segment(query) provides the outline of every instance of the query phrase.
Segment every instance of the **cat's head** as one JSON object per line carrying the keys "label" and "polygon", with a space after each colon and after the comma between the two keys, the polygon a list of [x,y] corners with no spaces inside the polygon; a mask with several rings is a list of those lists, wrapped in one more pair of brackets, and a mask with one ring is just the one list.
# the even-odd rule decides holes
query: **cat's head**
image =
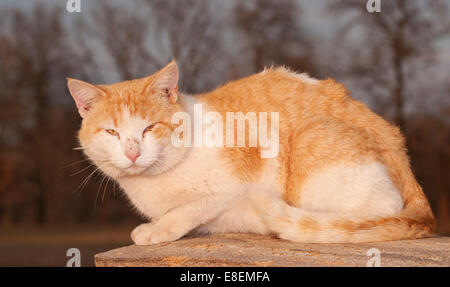
{"label": "cat's head", "polygon": [[183,147],[173,147],[170,139],[173,128],[171,124],[171,116],[175,113],[182,110],[182,106],[179,102],[178,85],[178,69],[177,64],[173,61],[165,67],[149,77],[107,85],[95,85],[73,79],[68,79],[68,87],[80,114],[83,119],[79,135],[80,144],[86,155],[104,172],[114,178],[143,174],[150,175],[165,171],[180,161],[186,151]]}

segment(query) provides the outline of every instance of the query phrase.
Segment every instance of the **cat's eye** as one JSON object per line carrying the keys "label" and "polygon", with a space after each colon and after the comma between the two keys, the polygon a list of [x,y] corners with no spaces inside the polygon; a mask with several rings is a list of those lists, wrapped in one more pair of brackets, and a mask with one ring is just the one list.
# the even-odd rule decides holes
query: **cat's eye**
{"label": "cat's eye", "polygon": [[155,122],[154,124],[152,124],[145,128],[143,132],[143,135],[148,132],[152,131],[152,130],[156,124]]}
{"label": "cat's eye", "polygon": [[115,136],[119,136],[118,132],[116,130],[112,129],[105,129],[106,132],[111,135]]}

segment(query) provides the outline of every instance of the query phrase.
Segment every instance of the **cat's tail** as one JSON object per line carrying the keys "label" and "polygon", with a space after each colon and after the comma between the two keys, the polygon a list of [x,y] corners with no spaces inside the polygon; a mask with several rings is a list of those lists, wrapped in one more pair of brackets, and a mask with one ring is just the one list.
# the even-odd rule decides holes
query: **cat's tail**
{"label": "cat's tail", "polygon": [[416,192],[417,196],[405,202],[404,208],[400,213],[390,217],[368,218],[364,219],[356,215],[348,215],[336,213],[313,212],[288,205],[283,199],[272,193],[261,190],[252,192],[250,196],[256,210],[260,214],[270,230],[280,238],[296,242],[315,243],[373,242],[427,237],[432,236],[435,228],[435,220],[427,201],[420,188],[417,183],[416,188],[420,189]]}

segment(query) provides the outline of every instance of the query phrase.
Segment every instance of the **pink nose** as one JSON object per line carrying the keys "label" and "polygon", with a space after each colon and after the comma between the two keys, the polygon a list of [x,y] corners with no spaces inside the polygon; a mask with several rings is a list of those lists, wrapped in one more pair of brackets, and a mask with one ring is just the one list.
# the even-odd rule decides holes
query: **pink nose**
{"label": "pink nose", "polygon": [[134,164],[140,155],[140,151],[139,144],[136,140],[128,139],[126,143],[125,149],[125,153],[126,157],[130,159]]}

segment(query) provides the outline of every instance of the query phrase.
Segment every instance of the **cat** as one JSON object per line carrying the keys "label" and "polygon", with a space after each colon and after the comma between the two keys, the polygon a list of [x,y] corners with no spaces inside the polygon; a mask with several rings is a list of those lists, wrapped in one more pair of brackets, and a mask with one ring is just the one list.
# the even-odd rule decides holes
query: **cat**
{"label": "cat", "polygon": [[[132,230],[131,237],[136,245],[146,245],[177,240],[189,233],[199,234],[232,232],[241,233],[274,234],[282,239],[298,242],[320,243],[370,242],[427,237],[434,234],[435,220],[426,197],[411,171],[402,135],[399,129],[372,112],[363,104],[351,98],[345,87],[332,79],[321,80],[293,72],[284,67],[268,68],[261,72],[226,84],[208,93],[191,96],[178,92],[179,73],[177,63],[173,61],[153,75],[144,78],[107,85],[95,85],[68,77],[68,87],[82,118],[79,140],[84,153],[103,173],[117,181],[137,210],[150,221]],[[259,143],[255,146],[246,145],[233,147],[173,144],[174,132],[181,124],[172,118],[179,113],[194,116],[195,105],[202,105],[203,113],[212,112],[225,118],[229,112],[273,112],[278,114],[278,122],[271,122],[268,126],[277,126],[279,151],[274,157],[263,158],[260,152],[264,149]],[[183,139],[191,136],[181,132],[174,138]],[[248,121],[243,132],[249,133]]]}

